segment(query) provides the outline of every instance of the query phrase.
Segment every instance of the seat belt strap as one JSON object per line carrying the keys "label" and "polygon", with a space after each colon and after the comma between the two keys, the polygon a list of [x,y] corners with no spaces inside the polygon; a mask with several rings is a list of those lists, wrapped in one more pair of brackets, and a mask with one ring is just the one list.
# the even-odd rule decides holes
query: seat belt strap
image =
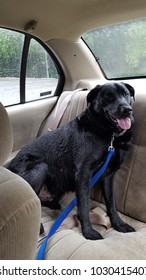
{"label": "seat belt strap", "polygon": [[66,96],[63,101],[62,101],[61,97],[58,101],[55,112],[53,120],[51,126],[48,130],[55,130],[58,126],[59,128],[59,125],[65,112],[71,101],[73,96],[74,96],[74,94],[80,91],[85,90],[80,88],[81,89],[77,89]]}

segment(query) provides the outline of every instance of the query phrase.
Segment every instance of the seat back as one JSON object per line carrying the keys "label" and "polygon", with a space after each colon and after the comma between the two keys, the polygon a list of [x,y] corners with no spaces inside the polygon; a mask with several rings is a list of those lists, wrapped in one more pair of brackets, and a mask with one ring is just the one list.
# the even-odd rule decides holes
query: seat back
{"label": "seat back", "polygon": [[[146,167],[146,107],[146,97],[143,93],[137,92],[136,96],[136,100],[133,104],[133,109],[135,118],[135,122],[133,126],[133,144],[131,149],[128,154],[126,159],[117,173],[115,178],[114,185],[116,198],[117,208],[120,212],[144,222],[146,222],[146,171],[145,173]],[[87,105],[86,98],[89,91],[80,90],[71,95],[70,101],[66,108],[62,117],[58,125],[61,126],[65,123],[72,120],[78,115],[85,109]],[[56,115],[57,115],[59,109],[59,105],[52,113],[44,125],[42,129],[41,134],[46,132],[51,126]],[[92,198],[100,202],[104,202],[102,197],[100,188],[99,188],[98,183],[93,189],[91,195]],[[64,92],[61,96],[58,102],[63,103],[67,95],[71,94],[73,92]]]}
{"label": "seat back", "polygon": [[13,135],[12,128],[9,117],[5,108],[2,104],[1,102],[0,104],[0,165],[1,165],[6,161],[12,150],[13,144]]}
{"label": "seat back", "polygon": [[143,93],[137,93],[136,100],[133,105],[133,109],[134,113],[135,121],[133,128],[133,144],[131,149],[127,156],[127,157],[121,168],[118,172],[115,181],[116,198],[118,209],[122,212],[134,218],[143,222],[146,222],[146,162],[146,95]]}
{"label": "seat back", "polygon": [[[22,178],[8,170],[4,167],[0,166],[0,233],[0,259],[3,260],[34,259],[37,246],[37,242],[39,233],[41,213],[40,201],[28,183],[22,179]],[[0,165],[4,164],[12,150],[13,144],[13,138],[12,127],[6,110],[0,102]]]}
{"label": "seat back", "polygon": [[61,126],[66,123],[72,120],[82,112],[87,107],[87,103],[86,98],[89,91],[90,90],[84,89],[80,89],[73,91],[69,91],[63,92],[58,100],[56,107],[54,109],[47,119],[46,119],[39,132],[39,136],[47,132],[49,128],[50,129],[54,129]]}

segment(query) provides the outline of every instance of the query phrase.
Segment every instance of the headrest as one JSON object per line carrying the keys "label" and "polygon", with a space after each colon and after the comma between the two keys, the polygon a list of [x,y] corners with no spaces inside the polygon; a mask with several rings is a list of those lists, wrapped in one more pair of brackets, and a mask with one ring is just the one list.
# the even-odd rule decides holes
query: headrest
{"label": "headrest", "polygon": [[6,161],[12,150],[13,144],[13,133],[12,128],[8,114],[4,106],[0,102],[0,166],[4,164],[5,160]]}

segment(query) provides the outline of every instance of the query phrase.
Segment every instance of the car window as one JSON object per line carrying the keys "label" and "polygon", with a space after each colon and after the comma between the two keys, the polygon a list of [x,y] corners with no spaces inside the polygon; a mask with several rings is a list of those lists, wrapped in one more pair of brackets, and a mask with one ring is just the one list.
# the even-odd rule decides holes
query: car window
{"label": "car window", "polygon": [[52,96],[55,94],[60,78],[58,64],[57,66],[49,52],[47,46],[30,35],[3,28],[0,28],[0,101],[6,106],[16,104],[23,103],[48,97]]}
{"label": "car window", "polygon": [[146,19],[141,19],[136,21],[131,21],[102,28],[95,29],[83,34],[82,38],[86,43],[89,47],[95,56],[105,75],[109,79],[130,78],[141,77],[146,77]]}
{"label": "car window", "polygon": [[45,96],[54,95],[58,82],[58,74],[55,65],[50,56],[47,52],[36,40],[32,39],[31,40],[28,55],[27,65],[26,76],[26,101],[29,101],[45,97]]}
{"label": "car window", "polygon": [[24,35],[17,32],[0,28],[0,100],[3,104],[4,105],[9,105],[17,103],[21,102],[20,101],[20,80],[21,64],[21,60],[24,41]]}

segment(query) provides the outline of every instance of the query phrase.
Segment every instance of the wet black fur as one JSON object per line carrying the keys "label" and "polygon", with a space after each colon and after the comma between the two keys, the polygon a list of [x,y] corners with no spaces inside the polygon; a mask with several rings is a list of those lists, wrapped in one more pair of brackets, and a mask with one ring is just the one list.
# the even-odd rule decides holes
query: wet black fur
{"label": "wet black fur", "polygon": [[118,215],[116,210],[113,192],[113,180],[115,172],[119,169],[131,145],[131,136],[132,138],[131,128],[126,131],[122,136],[118,136],[122,131],[115,121],[115,118],[124,118],[128,116],[133,121],[131,102],[131,97],[134,97],[134,90],[130,85],[123,83],[108,83],[104,85],[99,85],[89,92],[87,99],[88,107],[82,114],[72,121],[64,125],[64,126],[35,139],[33,142],[25,146],[10,163],[9,169],[24,178],[32,187],[38,195],[44,183],[45,183],[51,195],[51,199],[43,204],[51,208],[60,208],[59,200],[65,192],[71,191],[75,191],[77,198],[78,214],[81,224],[83,234],[85,238],[94,240],[103,238],[100,234],[92,228],[89,218],[89,183],[92,176],[104,162],[113,133],[117,134],[114,141],[115,153],[101,180],[102,190],[107,209],[107,213],[110,218],[113,228],[121,232],[126,232],[135,231],[132,227],[122,221]]}

